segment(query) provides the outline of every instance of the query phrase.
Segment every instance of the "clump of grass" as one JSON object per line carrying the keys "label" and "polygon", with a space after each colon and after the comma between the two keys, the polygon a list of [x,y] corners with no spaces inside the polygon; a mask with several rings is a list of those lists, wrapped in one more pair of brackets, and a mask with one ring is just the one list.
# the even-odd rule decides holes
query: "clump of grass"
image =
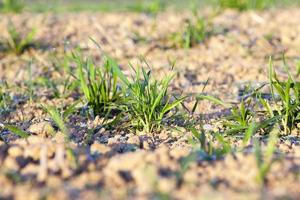
{"label": "clump of grass", "polygon": [[2,0],[0,3],[0,10],[3,12],[17,12],[17,13],[22,11],[24,7],[24,5],[22,1],[20,0]]}
{"label": "clump of grass", "polygon": [[232,108],[232,113],[226,120],[224,124],[229,129],[225,132],[230,134],[241,133],[246,133],[251,124],[256,123],[255,131],[260,129],[266,132],[268,132],[273,129],[275,125],[278,125],[281,129],[284,135],[290,134],[292,130],[299,128],[300,118],[300,85],[295,79],[290,72],[284,58],[284,64],[288,77],[287,81],[282,81],[278,78],[276,73],[273,67],[273,63],[270,57],[269,68],[269,85],[271,93],[271,99],[269,100],[263,98],[263,94],[259,91],[263,86],[253,92],[250,96],[255,96],[254,103],[255,103],[251,108],[250,104],[250,100],[246,105],[244,100],[240,103],[239,108]]}
{"label": "clump of grass", "polygon": [[272,98],[273,102],[276,102],[271,105],[268,101],[261,99],[261,102],[265,109],[269,117],[276,119],[276,123],[278,123],[283,128],[284,134],[289,134],[293,129],[297,128],[297,125],[300,121],[300,116],[299,112],[300,108],[300,84],[297,82],[295,80],[291,74],[287,66],[284,57],[283,59],[284,64],[288,77],[287,81],[280,81],[273,67],[273,63],[270,57],[269,68],[269,81]]}
{"label": "clump of grass", "polygon": [[123,74],[119,68],[115,70],[123,83],[123,98],[124,112],[128,120],[129,126],[134,128],[140,131],[144,131],[148,133],[159,130],[167,120],[176,114],[172,112],[182,103],[185,97],[176,97],[169,93],[168,88],[175,75],[173,72],[171,75],[166,76],[160,80],[154,79],[152,75],[151,70],[146,71],[144,67],[135,69],[132,65],[131,67],[135,74],[129,79]]}
{"label": "clump of grass", "polygon": [[183,31],[181,32],[175,33],[171,35],[171,40],[173,44],[173,46],[181,48],[190,48],[197,45],[198,44],[204,42],[207,38],[212,32],[212,29],[208,21],[201,17],[197,14],[195,14],[193,19],[187,19],[186,24]]}
{"label": "clump of grass", "polygon": [[256,9],[260,10],[264,9],[268,7],[274,3],[274,0],[218,0],[218,3],[219,7],[224,8],[222,9],[227,8],[236,9],[242,11],[252,9]]}
{"label": "clump of grass", "polygon": [[83,56],[78,53],[74,53],[74,56],[73,56],[78,68],[78,78],[80,82],[80,87],[86,99],[88,104],[92,109],[94,115],[96,115],[108,117],[112,112],[118,110],[117,106],[121,99],[121,92],[117,85],[118,79],[118,75],[114,69],[117,68],[117,63],[112,59],[106,56],[103,66],[100,67],[96,66],[90,58],[83,58]]}
{"label": "clump of grass", "polygon": [[34,46],[34,38],[36,30],[34,29],[33,29],[28,33],[24,35],[20,32],[17,29],[11,22],[8,26],[8,30],[9,36],[4,43],[7,50],[14,53],[18,55],[22,54],[23,52],[33,46]]}

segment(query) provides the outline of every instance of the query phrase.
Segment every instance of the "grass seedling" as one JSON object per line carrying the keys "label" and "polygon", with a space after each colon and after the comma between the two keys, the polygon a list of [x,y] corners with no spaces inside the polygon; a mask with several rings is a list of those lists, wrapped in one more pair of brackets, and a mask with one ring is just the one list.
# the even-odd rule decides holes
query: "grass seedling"
{"label": "grass seedling", "polygon": [[168,90],[169,86],[175,75],[173,74],[166,76],[160,80],[153,79],[150,69],[148,72],[145,68],[139,68],[135,69],[131,66],[134,73],[130,80],[121,72],[119,68],[116,68],[116,72],[117,72],[124,85],[123,89],[124,95],[124,104],[126,116],[128,119],[130,126],[136,129],[150,133],[161,128],[166,121],[172,117],[176,113],[172,113],[183,101],[186,97],[179,97],[177,98],[170,94]]}
{"label": "grass seedling", "polygon": [[188,19],[186,23],[186,25],[183,32],[176,33],[171,36],[171,40],[172,40],[174,44],[173,45],[177,47],[191,48],[192,47],[204,41],[208,36],[211,32],[207,22],[204,18],[200,17],[196,14],[195,15],[195,20]]}
{"label": "grass seedling", "polygon": [[[50,58],[52,65],[54,69],[62,78],[54,80],[46,78],[47,77],[38,77],[36,80],[37,83],[43,85],[43,86],[51,89],[52,93],[55,98],[66,98],[79,88],[80,82],[76,81],[76,77],[74,77],[75,71],[72,67],[71,68],[72,64],[73,56],[67,53],[62,57],[64,58],[58,58],[57,55],[51,55]],[[62,86],[62,88],[59,87]]]}
{"label": "grass seedling", "polygon": [[74,59],[77,65],[78,69],[78,78],[80,82],[80,87],[85,96],[89,106],[92,108],[94,115],[98,115],[107,117],[111,115],[113,111],[118,111],[117,105],[120,100],[121,96],[121,92],[117,85],[118,78],[118,74],[112,69],[118,67],[117,63],[113,59],[106,57],[106,58],[102,67],[98,67],[94,64],[92,60],[88,58],[84,59],[81,55],[74,53]]}
{"label": "grass seedling", "polygon": [[299,59],[296,65],[297,73],[296,77],[297,76],[298,78],[300,74],[300,61]]}
{"label": "grass seedling", "polygon": [[2,0],[0,3],[0,7],[1,11],[6,12],[17,12],[17,13],[22,11],[24,7],[24,6],[21,0]]}
{"label": "grass seedling", "polygon": [[77,103],[73,103],[75,104],[70,105],[67,109],[63,111],[59,111],[56,107],[52,106],[48,106],[42,105],[42,107],[49,115],[53,121],[60,130],[65,136],[66,154],[67,159],[71,161],[72,167],[75,169],[77,166],[77,161],[74,150],[70,147],[70,143],[69,143],[71,139],[69,130],[65,122],[71,114],[75,112]]}
{"label": "grass seedling", "polygon": [[65,123],[65,122],[69,117],[70,115],[76,111],[76,107],[77,103],[74,103],[68,107],[63,111],[59,111],[56,107],[52,106],[48,106],[42,105],[42,107],[49,115],[53,121],[65,136],[65,137],[68,142],[69,138],[69,131]]}
{"label": "grass seedling", "polygon": [[[286,71],[288,75],[288,80],[283,82],[279,80],[275,71],[273,67],[272,59],[270,57],[269,68],[269,80],[272,97],[273,101],[276,102],[272,108],[269,103],[269,102],[261,100],[262,104],[270,117],[274,118],[275,116],[278,120],[277,121],[283,128],[285,134],[289,134],[293,129],[297,127],[297,125],[300,121],[300,116],[299,112],[300,108],[300,84],[294,81],[294,79],[289,71],[284,58],[284,64]],[[276,99],[277,95],[279,97]]]}
{"label": "grass seedling", "polygon": [[249,125],[250,125],[253,118],[253,114],[249,108],[250,101],[247,102],[247,105],[246,105],[244,100],[240,103],[239,107],[232,108],[231,110],[231,114],[227,119],[224,124],[225,126],[229,128],[230,129],[226,131],[226,134],[235,134],[243,132],[248,129]]}
{"label": "grass seedling", "polygon": [[32,77],[32,59],[29,64],[28,71],[28,81],[26,82],[27,88],[27,89],[29,96],[30,102],[34,101],[33,100],[34,94],[34,87]]}
{"label": "grass seedling", "polygon": [[0,85],[0,114],[3,114],[8,112],[9,111],[9,107],[11,106],[9,106],[12,100],[8,93],[2,88],[4,87]]}
{"label": "grass seedling", "polygon": [[[225,141],[224,137],[219,133],[210,132],[206,132],[202,127],[200,131],[199,131],[193,127],[189,128],[197,142],[200,146],[199,150],[204,159],[211,160],[219,159],[225,155],[226,154],[231,152],[231,147],[229,143]],[[215,139],[219,143],[217,144],[213,143]]]}
{"label": "grass seedling", "polygon": [[9,37],[7,38],[6,45],[7,50],[12,52],[18,55],[22,54],[24,51],[33,46],[33,42],[35,34],[35,29],[32,29],[30,32],[23,36],[16,28],[11,22],[10,25],[9,24],[8,29]]}
{"label": "grass seedling", "polygon": [[139,12],[156,15],[159,12],[165,9],[166,6],[163,0],[153,0],[151,1],[144,0],[137,2],[132,5],[129,5],[127,9],[130,11]]}
{"label": "grass seedling", "polygon": [[238,9],[236,10],[242,11],[251,9],[255,9],[260,10],[264,9],[268,7],[274,3],[274,0],[218,0],[218,3],[219,7],[224,9],[225,8]]}
{"label": "grass seedling", "polygon": [[67,136],[69,132],[60,113],[59,112],[56,107],[52,106],[43,106],[43,108],[49,115],[54,122],[62,132],[63,133]]}
{"label": "grass seedling", "polygon": [[260,183],[264,185],[266,181],[266,177],[268,172],[270,171],[272,163],[273,163],[273,157],[276,147],[278,136],[280,129],[276,127],[271,131],[269,138],[268,144],[267,145],[266,150],[264,153],[260,145],[258,140],[255,140],[254,145],[255,143],[255,151],[256,161],[258,169],[258,173],[257,178],[259,182]]}

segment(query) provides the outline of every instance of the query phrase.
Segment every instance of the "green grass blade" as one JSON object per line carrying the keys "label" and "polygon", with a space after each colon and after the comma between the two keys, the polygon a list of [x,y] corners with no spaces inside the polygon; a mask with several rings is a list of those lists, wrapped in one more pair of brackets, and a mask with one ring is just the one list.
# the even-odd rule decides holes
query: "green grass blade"
{"label": "green grass blade", "polygon": [[4,125],[4,127],[18,136],[22,138],[26,138],[30,136],[28,133],[17,127],[12,125]]}
{"label": "green grass blade", "polygon": [[195,98],[199,100],[207,100],[212,102],[218,105],[221,105],[227,108],[230,107],[228,104],[217,98],[212,96],[206,95],[199,95]]}

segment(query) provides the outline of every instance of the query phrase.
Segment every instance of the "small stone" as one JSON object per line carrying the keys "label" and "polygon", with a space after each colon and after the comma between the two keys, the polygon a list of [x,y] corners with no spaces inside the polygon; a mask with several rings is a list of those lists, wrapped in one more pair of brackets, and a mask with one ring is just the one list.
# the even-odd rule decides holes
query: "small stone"
{"label": "small stone", "polygon": [[160,179],[158,182],[158,190],[163,193],[170,193],[176,189],[176,184],[175,180],[169,179]]}
{"label": "small stone", "polygon": [[47,184],[48,187],[52,188],[56,188],[62,185],[62,182],[60,178],[56,176],[48,176],[46,180]]}
{"label": "small stone", "polygon": [[42,146],[42,147],[40,151],[40,159],[39,163],[40,162],[37,178],[38,181],[43,182],[46,180],[48,174],[47,161],[47,146]]}
{"label": "small stone", "polygon": [[25,175],[28,174],[37,174],[38,170],[39,170],[39,166],[35,164],[30,163],[28,164],[21,170],[21,174]]}
{"label": "small stone", "polygon": [[46,136],[53,135],[55,131],[54,130],[54,129],[51,124],[52,123],[46,122],[39,122],[41,123],[33,124],[27,129],[28,131],[37,135],[44,135]]}
{"label": "small stone", "polygon": [[44,139],[40,137],[32,135],[30,136],[25,140],[27,140],[29,144],[40,144],[44,143]]}
{"label": "small stone", "polygon": [[91,145],[90,149],[92,154],[99,153],[105,154],[106,153],[110,151],[110,148],[107,146],[106,145],[95,142]]}
{"label": "small stone", "polygon": [[159,136],[159,139],[164,140],[168,139],[169,137],[168,133],[166,131],[162,131],[158,136]]}
{"label": "small stone", "polygon": [[209,131],[214,129],[214,127],[212,125],[208,124],[204,124],[203,127],[203,129]]}
{"label": "small stone", "polygon": [[2,166],[0,167],[3,167],[8,168],[8,169],[17,171],[19,168],[19,166],[16,160],[17,159],[11,158],[13,157],[10,157],[6,158]]}
{"label": "small stone", "polygon": [[182,157],[188,156],[188,155],[190,152],[191,151],[187,148],[175,148],[170,150],[170,154],[173,158],[178,159]]}
{"label": "small stone", "polygon": [[118,143],[118,138],[114,137],[113,138],[109,138],[108,141],[108,145],[112,145],[113,144]]}
{"label": "small stone", "polygon": [[151,149],[150,145],[147,141],[143,141],[142,145],[143,143],[142,147],[143,145],[143,149],[147,150]]}
{"label": "small stone", "polygon": [[15,157],[22,156],[23,152],[22,148],[18,146],[13,146],[8,149],[8,153],[11,157]]}
{"label": "small stone", "polygon": [[28,146],[24,151],[24,157],[31,157],[33,160],[38,161],[40,157],[40,145],[30,145],[32,146]]}
{"label": "small stone", "polygon": [[131,136],[128,138],[127,143],[132,144],[139,146],[140,144],[140,140],[139,136],[134,135],[132,136]]}
{"label": "small stone", "polygon": [[66,140],[65,134],[64,134],[61,132],[57,132],[53,138],[54,141],[58,143],[65,143],[65,138]]}
{"label": "small stone", "polygon": [[102,143],[108,143],[109,137],[108,135],[105,135],[101,136],[99,140],[101,144]]}

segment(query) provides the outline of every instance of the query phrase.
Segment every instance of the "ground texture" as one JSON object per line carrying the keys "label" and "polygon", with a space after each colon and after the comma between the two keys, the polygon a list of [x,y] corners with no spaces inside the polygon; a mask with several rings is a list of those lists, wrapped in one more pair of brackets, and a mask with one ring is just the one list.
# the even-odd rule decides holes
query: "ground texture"
{"label": "ground texture", "polygon": [[[42,109],[41,104],[64,106],[77,100],[80,96],[75,92],[62,97],[56,97],[52,88],[42,81],[43,77],[57,83],[59,92],[63,90],[63,81],[68,76],[58,69],[52,58],[60,57],[79,46],[85,54],[91,55],[97,63],[105,53],[117,59],[122,69],[129,73],[128,61],[135,64],[141,55],[145,57],[158,77],[168,73],[171,61],[176,60],[175,70],[178,74],[171,87],[180,94],[200,93],[207,79],[209,79],[205,92],[233,103],[238,102],[239,92],[247,83],[260,84],[268,80],[268,59],[271,54],[274,58],[279,75],[284,76],[281,59],[283,52],[292,68],[300,56],[300,9],[289,9],[239,13],[229,10],[215,14],[211,11],[203,11],[203,15],[210,19],[214,32],[202,43],[190,49],[174,48],[170,39],[170,34],[180,30],[186,19],[192,15],[188,12],[165,12],[154,17],[142,14],[120,13],[40,14],[0,15],[1,38],[7,38],[6,25],[12,22],[23,32],[29,31],[32,27],[37,27],[35,40],[38,45],[18,56],[0,50],[0,79],[9,84],[9,95],[14,98],[9,113],[0,115],[0,122],[14,124],[32,134],[28,139],[20,139],[10,132],[0,128],[0,199],[131,199],[246,199],[298,199],[300,194],[300,148],[296,133],[278,144],[277,161],[273,164],[267,179],[267,184],[262,188],[258,183],[256,162],[250,146],[248,152],[237,152],[222,159],[208,161],[199,156],[185,168],[182,164],[194,147],[188,143],[191,133],[187,132],[165,131],[152,135],[136,134],[117,129],[109,130],[101,128],[101,118],[91,119],[78,113],[73,114],[67,123],[73,141],[66,145],[64,137]],[[223,111],[207,102],[202,102],[195,113],[204,115],[206,126],[214,128],[213,119],[227,111]],[[32,99],[28,98],[27,84],[29,80],[36,80]],[[96,128],[95,134],[85,143],[90,126]],[[97,41],[102,49],[96,47],[89,37]],[[238,138],[233,141],[238,147],[240,142]],[[32,58],[30,77],[28,67]],[[70,149],[74,152],[72,157]]]}

